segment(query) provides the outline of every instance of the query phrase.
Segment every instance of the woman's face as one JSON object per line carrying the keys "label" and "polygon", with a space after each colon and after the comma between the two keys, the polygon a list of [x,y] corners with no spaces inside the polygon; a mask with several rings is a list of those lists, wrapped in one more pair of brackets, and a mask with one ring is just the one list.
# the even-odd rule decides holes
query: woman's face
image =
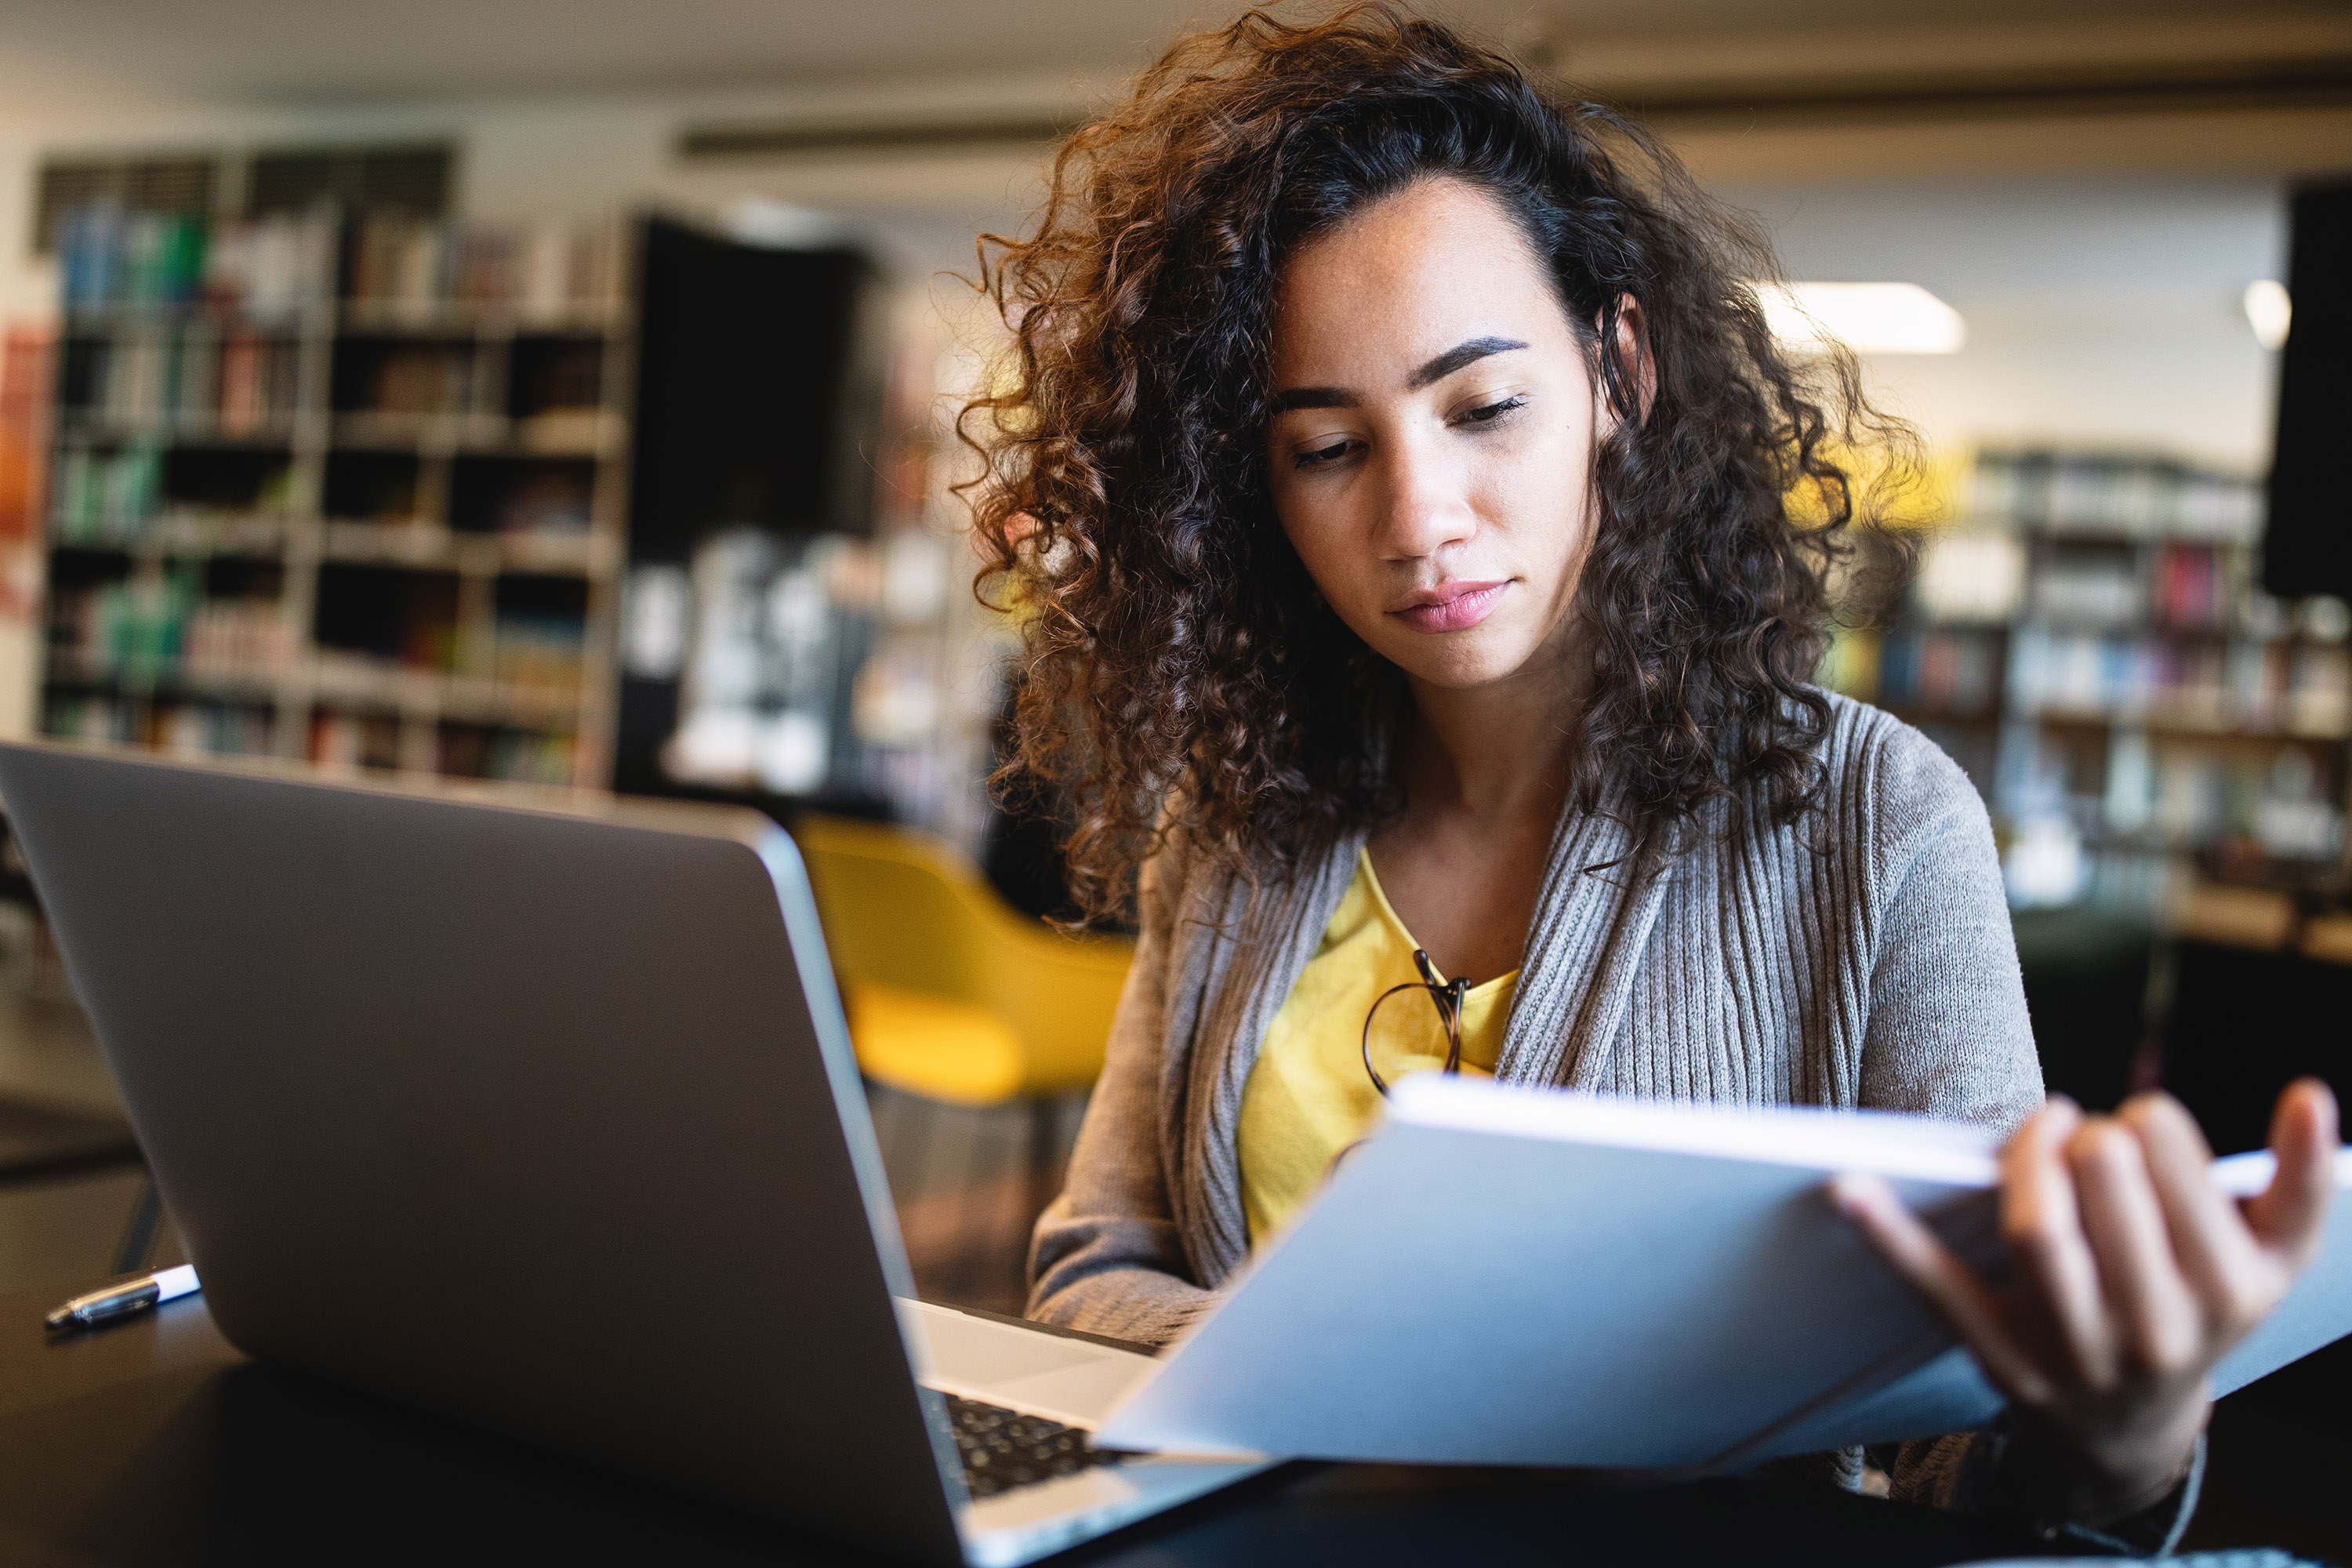
{"label": "woman's face", "polygon": [[1281,523],[1316,584],[1346,624],[1417,681],[1452,689],[1486,685],[1518,673],[1563,640],[1594,514],[1591,481],[1598,409],[1588,361],[1534,250],[1496,198],[1461,180],[1431,177],[1381,200],[1293,255],[1278,278],[1272,361],[1276,411],[1269,428],[1270,484]]}

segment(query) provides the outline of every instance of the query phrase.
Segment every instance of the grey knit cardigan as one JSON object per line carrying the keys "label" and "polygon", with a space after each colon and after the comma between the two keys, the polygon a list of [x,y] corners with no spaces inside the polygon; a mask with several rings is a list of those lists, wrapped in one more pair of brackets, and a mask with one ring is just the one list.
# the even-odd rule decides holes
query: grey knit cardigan
{"label": "grey knit cardigan", "polygon": [[[1625,828],[1601,814],[1569,814],[1556,832],[1497,1065],[1499,1079],[1692,1101],[1897,1109],[1978,1121],[2006,1133],[2040,1105],[2042,1090],[1989,819],[1965,775],[1926,737],[1879,710],[1833,696],[1821,811],[1787,827],[1690,851],[1645,879],[1630,875]],[[1353,875],[1361,837],[1348,837],[1294,877],[1251,891],[1235,879],[1196,875],[1181,848],[1158,858],[1143,876],[1139,946],[1064,1193],[1040,1221],[1034,1242],[1032,1316],[1149,1343],[1170,1341],[1202,1310],[1249,1251],[1236,1139],[1242,1094],[1268,1026],[1307,961]]]}
{"label": "grey knit cardigan", "polygon": [[[1647,878],[1628,875],[1626,830],[1608,816],[1570,812],[1556,831],[1496,1069],[1501,1080],[1691,1101],[1891,1109],[1979,1122],[2006,1134],[2042,1103],[2042,1087],[1989,817],[1965,775],[1930,740],[1880,710],[1832,695],[1820,809],[1791,826],[1691,850]],[[1353,875],[1361,837],[1346,837],[1292,877],[1249,888],[1196,869],[1180,844],[1158,856],[1141,879],[1139,942],[1063,1193],[1040,1219],[1032,1246],[1032,1317],[1151,1344],[1170,1341],[1209,1307],[1249,1251],[1236,1137],[1243,1091],[1271,1020],[1290,992]],[[1965,1440],[1913,1455],[1897,1489],[1952,1501],[1963,1470],[1983,1468]]]}

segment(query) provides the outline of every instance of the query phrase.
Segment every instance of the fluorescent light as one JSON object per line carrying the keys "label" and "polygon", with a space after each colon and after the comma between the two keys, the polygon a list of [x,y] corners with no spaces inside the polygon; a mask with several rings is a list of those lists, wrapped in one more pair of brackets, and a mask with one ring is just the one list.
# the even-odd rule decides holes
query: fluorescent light
{"label": "fluorescent light", "polygon": [[2275,279],[2261,279],[2248,285],[2242,298],[2243,311],[2257,339],[2266,350],[2275,351],[2283,347],[2288,338],[2292,315],[2292,300],[2287,289]]}
{"label": "fluorescent light", "polygon": [[1958,312],[1921,286],[1900,282],[1798,282],[1758,285],[1758,296],[1774,336],[1793,350],[1819,349],[1835,341],[1860,353],[1952,353],[1966,343],[1966,323]]}

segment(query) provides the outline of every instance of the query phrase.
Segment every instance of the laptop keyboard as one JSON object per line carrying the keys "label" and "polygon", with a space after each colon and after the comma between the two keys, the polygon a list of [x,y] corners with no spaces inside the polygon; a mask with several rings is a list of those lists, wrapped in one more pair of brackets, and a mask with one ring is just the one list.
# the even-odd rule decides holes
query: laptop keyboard
{"label": "laptop keyboard", "polygon": [[983,1402],[949,1394],[945,1397],[971,1496],[982,1498],[1132,1457],[1125,1451],[1095,1447],[1084,1430]]}

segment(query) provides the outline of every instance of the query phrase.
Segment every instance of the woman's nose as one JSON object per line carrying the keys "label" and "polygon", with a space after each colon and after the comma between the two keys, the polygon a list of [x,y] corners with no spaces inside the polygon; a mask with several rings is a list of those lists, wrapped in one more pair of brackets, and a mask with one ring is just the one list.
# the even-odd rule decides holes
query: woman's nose
{"label": "woman's nose", "polygon": [[1430,444],[1407,438],[1386,443],[1380,467],[1382,484],[1378,543],[1384,558],[1409,560],[1429,557],[1450,546],[1466,543],[1476,532],[1476,520],[1468,498],[1466,479],[1458,463]]}

